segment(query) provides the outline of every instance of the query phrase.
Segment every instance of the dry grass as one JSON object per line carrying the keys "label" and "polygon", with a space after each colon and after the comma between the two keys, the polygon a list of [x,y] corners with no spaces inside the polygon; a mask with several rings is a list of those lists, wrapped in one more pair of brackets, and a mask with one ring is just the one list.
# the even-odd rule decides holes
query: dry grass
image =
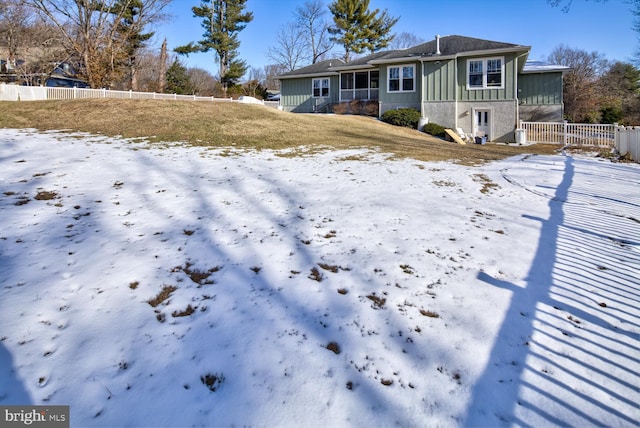
{"label": "dry grass", "polygon": [[154,308],[161,304],[165,301],[169,299],[172,293],[178,289],[174,286],[167,286],[165,285],[161,291],[153,298],[146,302]]}
{"label": "dry grass", "polygon": [[0,128],[35,128],[41,130],[68,130],[131,138],[145,138],[154,142],[185,142],[196,146],[215,147],[234,147],[242,149],[272,149],[276,150],[295,149],[289,155],[309,154],[319,150],[364,148],[375,149],[402,158],[411,158],[424,161],[454,160],[464,164],[477,164],[483,161],[500,159],[522,153],[552,153],[559,146],[551,145],[539,145],[520,147],[490,144],[464,146],[446,142],[414,130],[392,126],[366,116],[297,114],[284,112],[261,106],[241,104],[177,101],[94,99],[86,100],[23,102],[0,102]]}

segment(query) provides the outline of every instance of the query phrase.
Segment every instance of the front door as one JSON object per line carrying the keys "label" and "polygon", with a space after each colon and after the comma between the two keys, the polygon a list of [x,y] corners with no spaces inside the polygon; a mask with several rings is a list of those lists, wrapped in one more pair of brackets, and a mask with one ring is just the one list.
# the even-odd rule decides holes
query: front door
{"label": "front door", "polygon": [[490,130],[491,110],[475,110],[474,119],[474,136],[487,136],[488,139],[490,139]]}

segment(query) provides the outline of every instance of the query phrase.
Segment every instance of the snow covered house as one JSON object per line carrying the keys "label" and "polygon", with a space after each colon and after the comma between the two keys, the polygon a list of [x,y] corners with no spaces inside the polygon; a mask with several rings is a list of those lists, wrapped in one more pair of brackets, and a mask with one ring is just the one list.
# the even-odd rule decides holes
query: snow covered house
{"label": "snow covered house", "polygon": [[530,46],[453,35],[441,37],[407,49],[382,51],[346,63],[338,59],[327,60],[280,75],[281,87],[281,105],[284,110],[294,112],[333,112],[336,105],[360,100],[376,107],[379,116],[388,110],[407,107],[419,110],[423,119],[451,128],[461,128],[478,136],[487,136],[490,141],[514,141],[518,120],[561,121],[563,117],[562,73],[569,68],[527,61]]}

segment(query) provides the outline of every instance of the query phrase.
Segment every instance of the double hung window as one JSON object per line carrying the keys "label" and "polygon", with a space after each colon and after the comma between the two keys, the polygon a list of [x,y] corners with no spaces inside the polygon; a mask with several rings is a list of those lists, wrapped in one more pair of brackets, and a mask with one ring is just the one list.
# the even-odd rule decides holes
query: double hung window
{"label": "double hung window", "polygon": [[503,88],[504,74],[504,58],[486,58],[484,59],[471,59],[467,61],[467,89],[484,89]]}
{"label": "double hung window", "polygon": [[322,97],[329,97],[329,78],[319,78],[317,79],[313,79],[313,98]]}
{"label": "double hung window", "polygon": [[415,91],[415,65],[404,65],[402,66],[392,66],[388,67],[388,92],[411,92]]}

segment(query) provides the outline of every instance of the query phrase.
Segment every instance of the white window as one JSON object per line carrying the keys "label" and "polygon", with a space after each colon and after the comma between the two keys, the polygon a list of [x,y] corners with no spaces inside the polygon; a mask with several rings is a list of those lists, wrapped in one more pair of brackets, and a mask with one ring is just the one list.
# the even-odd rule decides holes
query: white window
{"label": "white window", "polygon": [[322,78],[320,79],[313,79],[313,97],[329,97],[329,78]]}
{"label": "white window", "polygon": [[415,91],[415,65],[404,65],[402,66],[392,66],[388,67],[388,92],[411,92]]}
{"label": "white window", "polygon": [[504,76],[504,58],[499,58],[473,59],[467,61],[467,89],[496,89],[503,88]]}

